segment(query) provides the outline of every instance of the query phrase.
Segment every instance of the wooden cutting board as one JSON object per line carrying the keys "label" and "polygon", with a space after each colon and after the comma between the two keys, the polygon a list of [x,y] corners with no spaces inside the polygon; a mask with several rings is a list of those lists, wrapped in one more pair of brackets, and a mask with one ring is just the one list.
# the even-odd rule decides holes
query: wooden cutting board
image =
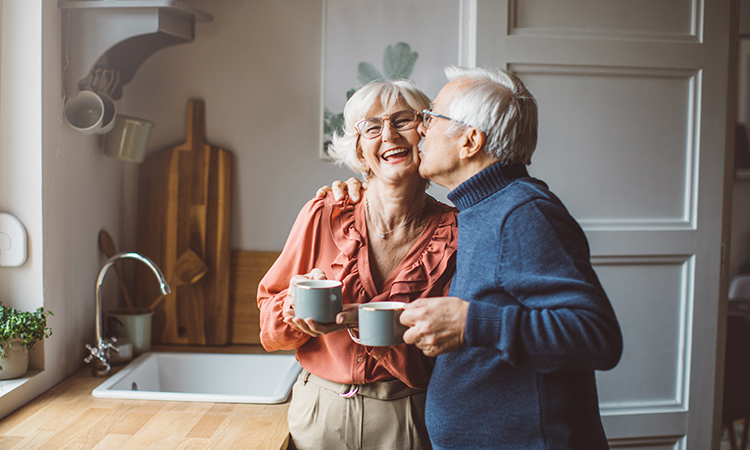
{"label": "wooden cutting board", "polygon": [[[205,143],[205,103],[200,100],[190,100],[187,110],[187,134],[185,142],[178,146],[149,154],[139,168],[137,236],[137,251],[150,258],[158,265],[170,283],[174,281],[173,274],[175,262],[185,250],[192,249],[209,268],[208,272],[194,284],[175,288],[157,308],[152,320],[152,343],[172,344],[225,345],[229,338],[231,242],[231,198],[232,156],[230,152]],[[136,271],[136,306],[145,307],[159,295],[158,286],[153,275],[145,265],[140,264]]]}

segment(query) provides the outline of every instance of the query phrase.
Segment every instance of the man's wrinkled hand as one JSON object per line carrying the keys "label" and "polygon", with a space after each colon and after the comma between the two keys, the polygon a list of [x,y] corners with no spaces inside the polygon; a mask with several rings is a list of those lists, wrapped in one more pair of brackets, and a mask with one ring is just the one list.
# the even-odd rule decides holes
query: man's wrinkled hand
{"label": "man's wrinkled hand", "polygon": [[469,303],[457,297],[436,297],[419,299],[413,302],[406,304],[400,318],[402,324],[410,327],[403,335],[404,343],[413,344],[429,357],[434,357],[457,349],[465,344],[465,326]]}
{"label": "man's wrinkled hand", "polygon": [[328,191],[332,191],[335,200],[339,201],[343,199],[348,195],[352,203],[357,203],[361,198],[361,189],[366,189],[366,185],[361,182],[356,177],[351,177],[345,182],[337,180],[332,183],[332,187],[326,186],[321,187],[316,193],[316,198],[324,198]]}

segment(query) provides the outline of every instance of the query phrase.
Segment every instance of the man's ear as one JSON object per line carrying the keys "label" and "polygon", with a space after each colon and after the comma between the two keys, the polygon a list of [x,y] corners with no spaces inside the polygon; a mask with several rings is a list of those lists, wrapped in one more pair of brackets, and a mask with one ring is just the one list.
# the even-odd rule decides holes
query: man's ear
{"label": "man's ear", "polygon": [[486,140],[486,135],[478,129],[471,127],[467,127],[462,135],[461,146],[459,153],[459,157],[463,159],[470,159],[479,155],[483,148]]}

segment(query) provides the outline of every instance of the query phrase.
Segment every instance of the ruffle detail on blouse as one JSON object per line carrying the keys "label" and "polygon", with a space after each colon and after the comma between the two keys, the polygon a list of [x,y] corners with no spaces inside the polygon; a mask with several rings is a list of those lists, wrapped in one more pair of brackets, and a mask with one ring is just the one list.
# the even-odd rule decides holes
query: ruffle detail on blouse
{"label": "ruffle detail on blouse", "polygon": [[334,279],[342,281],[344,290],[349,292],[342,292],[344,299],[351,298],[362,298],[364,287],[360,280],[357,264],[357,257],[359,249],[364,245],[365,240],[355,225],[355,211],[363,207],[359,204],[355,205],[345,200],[339,201],[326,201],[326,207],[331,209],[330,218],[331,230],[334,241],[340,252],[331,264],[331,269],[334,275]]}
{"label": "ruffle detail on blouse", "polygon": [[[415,297],[409,294],[425,292],[436,282],[445,282],[440,275],[453,268],[449,267],[454,264],[457,241],[457,227],[456,210],[437,201],[436,210],[426,228],[427,233],[432,232],[429,238],[422,236],[418,242],[422,249],[414,248],[406,258],[415,260],[397,274],[392,284],[389,299],[395,301],[407,301]],[[348,298],[367,298],[361,279],[357,262],[360,248],[367,244],[363,235],[366,228],[362,202],[354,205],[348,202],[326,202],[331,209],[331,228],[334,240],[340,252],[331,264],[331,268],[336,278],[351,290],[348,294]],[[418,256],[414,256],[415,252],[419,252]]]}
{"label": "ruffle detail on blouse", "polygon": [[[358,250],[364,244],[364,239],[355,226],[355,205],[343,200],[331,204],[327,202],[326,207],[331,208],[330,219],[332,233],[336,244],[340,251],[340,253],[332,263],[332,267],[342,267],[346,268],[355,263]],[[337,276],[342,274],[336,271]]]}
{"label": "ruffle detail on blouse", "polygon": [[[406,267],[395,279],[391,291],[392,295],[406,295],[416,292],[428,291],[435,282],[442,282],[440,275],[450,270],[449,266],[454,265],[457,242],[457,222],[455,210],[443,204],[438,203],[439,218],[432,218],[438,221],[431,237],[414,263]],[[432,222],[428,225],[432,230]]]}

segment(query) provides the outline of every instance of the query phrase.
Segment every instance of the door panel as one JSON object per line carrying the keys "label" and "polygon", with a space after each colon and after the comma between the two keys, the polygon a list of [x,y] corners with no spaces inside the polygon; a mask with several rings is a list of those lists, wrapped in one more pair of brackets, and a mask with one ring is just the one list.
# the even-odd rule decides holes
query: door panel
{"label": "door panel", "polygon": [[643,409],[679,411],[685,409],[686,353],[684,346],[686,332],[689,326],[687,312],[691,309],[689,297],[683,294],[693,282],[692,257],[651,257],[593,258],[594,266],[611,299],[619,320],[625,324],[636,324],[648,333],[624,333],[624,349],[622,358],[617,370],[597,373],[597,378],[601,408],[605,410],[621,410]]}
{"label": "door panel", "polygon": [[720,392],[721,355],[723,324],[720,298],[725,193],[724,189],[731,10],[734,0],[633,0],[574,0],[553,3],[546,0],[477,0],[461,9],[471,16],[464,30],[462,47],[467,63],[507,68],[519,74],[538,101],[540,113],[539,144],[529,172],[547,182],[582,225],[591,245],[592,262],[615,308],[623,330],[625,347],[621,362],[613,371],[597,373],[601,412],[612,449],[718,449],[720,426],[716,393]]}
{"label": "door panel", "polygon": [[691,36],[694,30],[693,19],[699,2],[693,2],[681,0],[632,0],[625,2],[618,0],[570,0],[563,2],[551,2],[547,0],[523,0],[512,2],[513,14],[512,33],[527,32],[564,32],[588,35],[597,31],[603,34],[627,33],[633,35]]}
{"label": "door panel", "polygon": [[[682,70],[633,69],[586,66],[536,66],[511,64],[510,69],[521,76],[538,101],[540,115],[540,138],[530,171],[547,175],[544,179],[560,196],[572,213],[583,225],[602,226],[619,226],[628,228],[683,226],[688,224],[694,182],[691,170],[695,159],[694,133],[695,129],[695,73]],[[571,154],[568,149],[574,149],[578,164],[569,164]],[[603,110],[600,105],[614,105]],[[565,172],[554,169],[566,166]]]}

